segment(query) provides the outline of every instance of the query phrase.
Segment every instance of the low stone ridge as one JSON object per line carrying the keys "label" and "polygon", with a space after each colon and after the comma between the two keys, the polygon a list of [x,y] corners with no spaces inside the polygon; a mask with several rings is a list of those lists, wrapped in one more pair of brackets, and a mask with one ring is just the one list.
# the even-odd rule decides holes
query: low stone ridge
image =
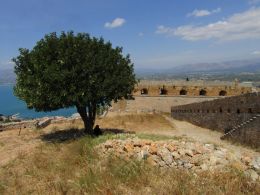
{"label": "low stone ridge", "polygon": [[136,137],[130,138],[124,140],[118,139],[109,140],[97,147],[103,156],[107,157],[111,155],[128,160],[134,159],[139,160],[143,160],[153,166],[165,168],[169,168],[186,169],[195,171],[220,170],[230,165],[232,165],[243,171],[254,180],[260,180],[260,157],[244,156],[237,156],[233,154],[226,149],[221,147],[217,147],[212,144],[204,144],[196,142],[174,140],[160,141],[155,141],[140,139]]}
{"label": "low stone ridge", "polygon": [[[0,120],[0,132],[2,131],[27,128],[35,129],[33,128],[37,128],[39,129],[44,128],[51,124],[56,124],[60,123],[67,122],[79,119],[78,115],[76,114],[74,114],[70,117],[56,116],[50,117],[46,117],[28,120],[14,120],[10,122],[5,122],[5,123]],[[0,113],[0,117],[1,119],[1,115]]]}

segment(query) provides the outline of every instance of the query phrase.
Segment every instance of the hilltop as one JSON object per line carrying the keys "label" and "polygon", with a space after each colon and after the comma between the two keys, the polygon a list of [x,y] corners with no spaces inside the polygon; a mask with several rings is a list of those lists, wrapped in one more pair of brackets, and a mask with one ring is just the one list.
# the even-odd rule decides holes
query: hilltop
{"label": "hilltop", "polygon": [[[1,178],[0,192],[9,194],[18,193],[58,194],[62,193],[73,194],[77,193],[98,194],[167,194],[172,193],[199,194],[203,193],[218,194],[238,194],[242,193],[253,194],[258,194],[260,189],[259,182],[255,181],[259,175],[251,168],[257,165],[259,152],[237,145],[233,145],[228,142],[219,139],[220,133],[197,127],[186,122],[174,120],[165,115],[153,113],[145,114],[111,112],[105,117],[97,120],[104,134],[95,138],[85,137],[82,131],[83,124],[80,119],[66,120],[53,120],[51,124],[45,128],[36,130],[31,128],[9,130],[1,132],[0,137],[1,148],[0,149]],[[151,157],[158,160],[158,165]],[[107,151],[115,151],[108,155]]]}

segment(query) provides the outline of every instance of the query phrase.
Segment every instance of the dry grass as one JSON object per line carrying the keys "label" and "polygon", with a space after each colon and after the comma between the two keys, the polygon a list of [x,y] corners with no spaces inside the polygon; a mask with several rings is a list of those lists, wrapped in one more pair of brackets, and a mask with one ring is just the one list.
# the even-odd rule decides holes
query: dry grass
{"label": "dry grass", "polygon": [[[16,158],[8,164],[0,168],[0,194],[260,194],[260,183],[253,183],[238,170],[234,168],[229,168],[220,172],[204,172],[197,174],[183,170],[170,169],[164,170],[151,167],[142,161],[126,161],[112,156],[106,160],[94,150],[94,146],[108,139],[115,138],[124,139],[132,134],[106,134],[97,138],[82,136],[82,132],[73,129],[78,129],[82,128],[82,123],[79,119],[66,123],[54,124],[41,131],[34,132],[32,137],[41,135],[43,141],[35,148],[30,153],[21,151]],[[142,132],[155,132],[160,133],[160,130],[174,130],[170,123],[162,116],[155,114],[142,114],[140,115],[126,115],[103,119],[96,122],[103,128],[115,128],[136,131],[139,137],[145,139],[159,140],[170,139],[177,139],[179,138],[156,134],[148,134]],[[29,140],[29,134],[25,133],[21,136],[16,137],[25,141]],[[14,136],[13,131],[10,136]],[[5,139],[10,138],[6,135]]]}
{"label": "dry grass", "polygon": [[116,127],[116,128],[128,130],[138,132],[158,132],[166,130],[173,130],[174,128],[170,122],[165,119],[162,115],[156,114],[129,114],[127,115],[120,115],[112,117],[107,117],[101,120],[98,120],[97,123],[103,128],[107,128]]}
{"label": "dry grass", "polygon": [[144,162],[132,161],[127,161],[113,157],[105,160],[94,150],[94,146],[116,136],[110,134],[96,138],[84,137],[77,140],[60,143],[45,143],[39,146],[33,154],[20,154],[16,160],[4,167],[0,168],[0,193],[3,194],[260,194],[260,185],[256,183],[251,183],[240,171],[233,169],[225,170],[216,173],[204,172],[196,175],[189,171],[171,169],[163,170],[151,167]]}
{"label": "dry grass", "polygon": [[72,120],[65,120],[64,122],[64,120],[56,122],[55,123],[50,125],[45,128],[44,129],[45,132],[52,132],[58,130],[75,129],[82,129],[84,127],[83,124],[82,120],[80,119],[76,119]]}
{"label": "dry grass", "polygon": [[[173,130],[174,128],[170,122],[165,119],[162,115],[158,114],[125,114],[121,115],[117,114],[117,115],[96,120],[96,124],[97,124],[102,128],[107,128],[111,129],[112,128],[123,129],[128,131],[132,131],[141,132],[146,131],[150,132],[155,131],[159,132],[161,130]],[[66,121],[62,121],[58,123],[53,124],[44,129],[46,132],[51,131],[69,129],[79,129],[83,128],[83,124],[81,119],[75,119],[75,120],[64,122]]]}
{"label": "dry grass", "polygon": [[[39,130],[33,130],[28,128],[21,131],[21,135],[19,135],[19,129],[1,132],[0,137],[0,165],[4,165],[11,160],[15,159],[19,152],[24,152],[29,153],[34,150],[37,145],[41,143],[40,137],[43,135],[57,132],[57,134],[62,131],[68,129],[83,129],[83,124],[81,119],[75,119],[73,120],[67,120],[57,121],[43,129]],[[128,131],[130,130],[140,132],[147,132],[151,133],[155,132],[160,133],[160,130],[166,130],[164,129],[173,130],[172,126],[162,116],[155,114],[156,115],[144,114],[138,115],[129,115],[110,117],[102,119],[99,119],[95,122],[102,128],[112,129]]]}

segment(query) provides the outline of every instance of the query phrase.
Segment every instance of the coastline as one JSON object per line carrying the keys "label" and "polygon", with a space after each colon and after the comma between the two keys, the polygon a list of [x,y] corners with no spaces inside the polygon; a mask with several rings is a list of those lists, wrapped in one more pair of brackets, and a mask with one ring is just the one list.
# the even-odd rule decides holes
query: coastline
{"label": "coastline", "polygon": [[14,86],[16,84],[14,83],[0,83],[0,86]]}
{"label": "coastline", "polygon": [[24,101],[20,100],[16,97],[13,94],[13,89],[14,83],[6,83],[4,84],[0,84],[0,114],[4,115],[5,116],[11,116],[16,114],[19,113],[19,118],[26,119],[33,119],[45,117],[59,116],[68,117],[77,112],[75,108],[71,108],[61,109],[55,111],[49,112],[37,112],[31,109],[28,109]]}

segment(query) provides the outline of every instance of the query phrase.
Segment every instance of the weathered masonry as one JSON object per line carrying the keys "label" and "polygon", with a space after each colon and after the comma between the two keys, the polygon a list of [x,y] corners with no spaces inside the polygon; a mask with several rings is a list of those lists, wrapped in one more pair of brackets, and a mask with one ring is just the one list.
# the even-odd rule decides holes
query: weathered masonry
{"label": "weathered masonry", "polygon": [[213,130],[217,130],[222,132],[225,134],[223,138],[229,137],[237,141],[251,145],[256,147],[260,147],[260,92],[256,93],[251,93],[239,96],[229,97],[208,101],[173,107],[171,109],[171,116],[174,118],[187,121],[199,126],[208,128]]}
{"label": "weathered masonry", "polygon": [[244,83],[240,83],[236,80],[233,82],[225,82],[215,81],[217,82],[209,81],[153,81],[141,81],[135,88],[133,95],[136,96],[198,96],[202,97],[209,96],[234,96],[253,92],[252,86]]}

